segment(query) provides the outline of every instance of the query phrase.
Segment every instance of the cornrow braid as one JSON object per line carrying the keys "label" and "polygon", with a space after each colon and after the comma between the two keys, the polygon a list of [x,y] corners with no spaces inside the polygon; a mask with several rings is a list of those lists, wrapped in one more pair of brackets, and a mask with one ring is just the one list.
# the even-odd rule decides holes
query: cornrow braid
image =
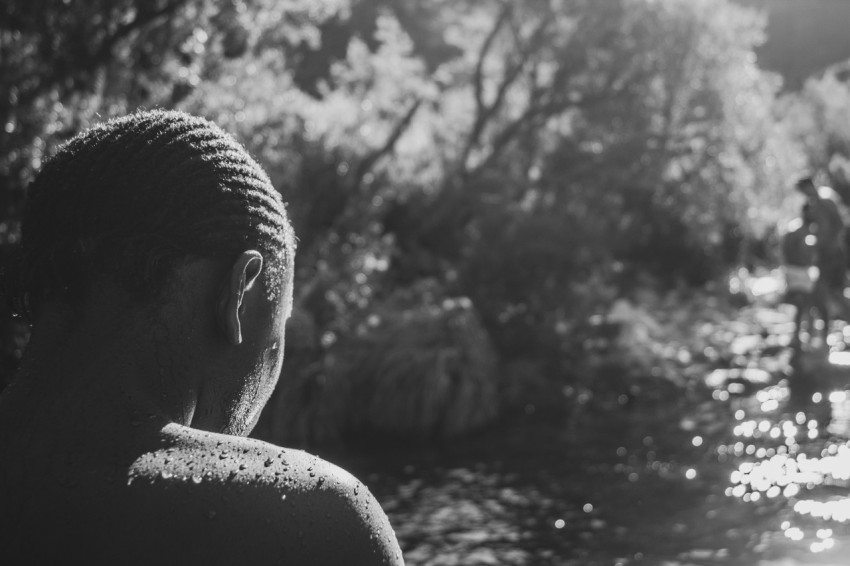
{"label": "cornrow braid", "polygon": [[263,170],[234,139],[209,121],[180,112],[155,110],[140,112],[95,126],[64,144],[39,172],[29,189],[22,227],[22,241],[14,269],[7,269],[5,285],[18,312],[31,318],[46,296],[72,300],[86,294],[94,274],[109,273],[125,287],[143,297],[152,298],[162,286],[177,261],[188,256],[216,257],[255,248],[264,253],[269,290],[279,289],[285,275],[291,273],[296,243],[283,202]]}

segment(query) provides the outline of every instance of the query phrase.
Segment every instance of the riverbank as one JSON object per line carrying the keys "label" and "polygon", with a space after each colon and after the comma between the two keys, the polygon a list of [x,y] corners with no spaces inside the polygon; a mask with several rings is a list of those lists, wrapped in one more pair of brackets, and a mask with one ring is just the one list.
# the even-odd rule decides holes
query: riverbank
{"label": "riverbank", "polygon": [[[519,414],[489,431],[439,446],[358,447],[356,453],[325,454],[360,474],[382,503],[396,529],[409,565],[481,564],[718,565],[804,566],[839,564],[850,545],[850,499],[846,498],[850,465],[850,405],[834,379],[829,389],[801,401],[791,391],[790,308],[764,301],[736,308],[707,296],[677,308],[652,310],[653,318],[684,327],[657,364],[655,373],[678,370],[677,399],[644,387],[631,396],[588,402],[578,422],[566,412],[560,418],[533,412]],[[844,330],[837,323],[832,330],[830,351],[844,350]],[[841,378],[843,370],[823,357],[824,362]]]}

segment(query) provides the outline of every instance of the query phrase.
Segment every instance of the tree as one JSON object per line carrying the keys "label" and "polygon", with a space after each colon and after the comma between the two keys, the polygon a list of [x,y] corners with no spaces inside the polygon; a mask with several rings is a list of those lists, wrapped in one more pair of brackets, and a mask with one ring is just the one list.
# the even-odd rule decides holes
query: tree
{"label": "tree", "polygon": [[[724,267],[725,242],[733,231],[758,234],[775,224],[788,175],[801,161],[798,151],[776,124],[772,112],[778,80],[756,68],[752,48],[761,41],[763,21],[754,13],[729,3],[624,0],[615,2],[551,2],[520,5],[499,2],[464,4],[450,34],[460,38],[464,55],[440,68],[442,89],[438,109],[429,119],[435,144],[430,160],[441,165],[438,189],[408,196],[409,212],[394,230],[404,257],[437,256],[417,264],[433,266],[430,276],[446,275],[450,289],[473,297],[494,335],[499,336],[506,320],[527,321],[497,342],[501,352],[514,351],[518,336],[541,338],[575,320],[601,307],[610,299],[610,285],[628,274],[647,270],[672,282],[682,277],[702,283]],[[602,280],[597,301],[580,282]],[[545,274],[534,268],[545,264]]]}

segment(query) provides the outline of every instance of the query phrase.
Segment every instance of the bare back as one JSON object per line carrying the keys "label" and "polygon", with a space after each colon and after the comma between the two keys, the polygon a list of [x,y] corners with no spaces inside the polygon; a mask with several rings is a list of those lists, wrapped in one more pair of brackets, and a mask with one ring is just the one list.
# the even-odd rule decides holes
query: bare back
{"label": "bare back", "polygon": [[74,442],[55,430],[51,435],[35,429],[36,419],[15,424],[5,419],[0,449],[3,464],[0,479],[0,564],[62,562],[132,564],[402,564],[401,553],[386,516],[368,489],[346,471],[303,451],[284,449],[256,440],[204,432],[172,423],[161,427],[154,418],[150,423],[129,423],[136,433],[129,439],[136,449],[106,449],[110,441]]}

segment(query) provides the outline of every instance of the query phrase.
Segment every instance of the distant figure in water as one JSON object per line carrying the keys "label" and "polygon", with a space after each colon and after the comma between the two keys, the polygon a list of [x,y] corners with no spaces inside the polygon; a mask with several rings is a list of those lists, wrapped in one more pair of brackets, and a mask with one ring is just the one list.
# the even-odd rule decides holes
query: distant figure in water
{"label": "distant figure in water", "polygon": [[[816,262],[819,272],[818,284],[825,297],[827,309],[834,310],[845,320],[849,317],[844,294],[846,274],[845,227],[836,202],[837,196],[830,187],[816,187],[811,176],[805,176],[797,182],[796,187],[806,198],[810,211],[815,239]],[[824,320],[826,325],[828,330],[828,320]]]}
{"label": "distant figure in water", "polygon": [[344,470],[309,454],[246,438],[278,380],[284,347],[284,327],[292,306],[294,236],[280,197],[259,165],[229,136],[208,121],[177,112],[151,111],[116,119],[86,131],[60,148],[30,186],[17,265],[5,265],[5,288],[32,323],[32,336],[16,379],[0,396],[0,564],[235,564],[402,565],[398,542],[384,512],[365,486]]}
{"label": "distant figure in water", "polygon": [[824,323],[822,338],[825,342],[828,331],[827,327],[829,316],[822,285],[819,281],[819,270],[816,266],[817,261],[815,227],[811,210],[811,206],[808,202],[803,205],[800,217],[793,220],[789,225],[789,229],[782,240],[782,257],[787,289],[785,301],[795,307],[794,333],[791,346],[797,351],[801,346],[802,323],[804,319],[808,322],[810,335],[813,333],[813,320],[812,311],[816,310]]}

